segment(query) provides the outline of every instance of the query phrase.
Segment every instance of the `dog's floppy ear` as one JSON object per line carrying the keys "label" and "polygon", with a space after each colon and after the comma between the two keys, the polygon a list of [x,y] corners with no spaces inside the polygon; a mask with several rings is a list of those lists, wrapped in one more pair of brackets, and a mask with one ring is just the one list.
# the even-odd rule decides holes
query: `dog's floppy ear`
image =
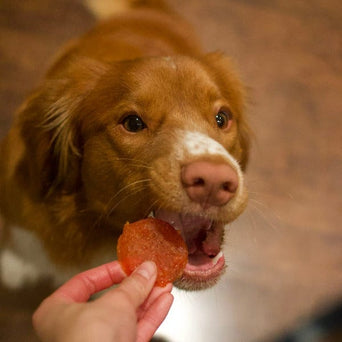
{"label": "dog's floppy ear", "polygon": [[210,68],[209,72],[212,74],[222,93],[229,101],[236,116],[237,123],[239,128],[238,131],[239,137],[239,148],[241,151],[241,156],[239,162],[243,170],[245,170],[248,162],[249,156],[251,131],[248,124],[245,111],[246,107],[246,91],[237,73],[233,64],[229,58],[220,52],[205,54],[204,61],[205,65]]}
{"label": "dog's floppy ear", "polygon": [[29,186],[29,190],[35,195],[47,197],[57,192],[62,193],[72,193],[79,185],[79,171],[82,154],[82,138],[79,127],[80,123],[79,113],[83,100],[92,90],[100,77],[104,74],[106,67],[98,62],[86,59],[74,64],[72,62],[63,70],[49,76],[42,85],[26,102],[19,111],[18,120],[20,131],[25,147],[24,157],[19,165],[18,171],[24,184]]}

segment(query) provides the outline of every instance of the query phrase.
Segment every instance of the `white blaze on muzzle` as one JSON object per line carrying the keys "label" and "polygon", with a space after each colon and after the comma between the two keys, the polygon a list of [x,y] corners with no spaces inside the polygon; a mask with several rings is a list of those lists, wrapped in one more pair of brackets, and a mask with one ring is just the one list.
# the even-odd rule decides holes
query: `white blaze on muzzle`
{"label": "white blaze on muzzle", "polygon": [[239,164],[237,161],[220,143],[206,135],[200,132],[192,131],[178,131],[177,134],[178,142],[176,145],[176,158],[180,161],[186,163],[187,159],[191,159],[192,156],[197,158],[203,156],[204,159],[207,156],[217,156],[221,157],[223,161],[228,163],[236,172],[238,176],[239,184],[236,194],[237,197],[242,193],[244,185],[244,178]]}

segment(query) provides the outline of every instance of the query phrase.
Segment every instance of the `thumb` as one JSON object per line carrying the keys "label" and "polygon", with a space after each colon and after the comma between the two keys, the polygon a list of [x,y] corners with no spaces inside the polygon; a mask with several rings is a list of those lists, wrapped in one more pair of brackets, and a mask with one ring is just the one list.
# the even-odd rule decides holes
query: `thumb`
{"label": "thumb", "polygon": [[125,278],[116,290],[122,293],[126,298],[136,309],[146,300],[152,289],[156,280],[157,274],[157,269],[155,263],[150,261],[146,261],[136,268],[136,270],[129,276]]}

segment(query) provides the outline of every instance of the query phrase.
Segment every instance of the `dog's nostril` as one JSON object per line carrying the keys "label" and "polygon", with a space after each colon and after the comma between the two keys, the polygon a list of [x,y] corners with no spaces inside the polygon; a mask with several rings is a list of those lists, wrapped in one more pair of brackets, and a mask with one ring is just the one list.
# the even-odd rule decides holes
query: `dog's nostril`
{"label": "dog's nostril", "polygon": [[226,182],[222,184],[222,189],[225,191],[230,191],[230,186],[232,185],[228,182]]}
{"label": "dog's nostril", "polygon": [[229,202],[233,198],[238,187],[238,176],[235,170],[227,164],[219,164],[203,161],[197,161],[184,166],[181,173],[181,180],[185,191],[190,199],[206,207],[211,206],[222,206]]}
{"label": "dog's nostril", "polygon": [[195,180],[194,178],[193,185],[194,186],[204,186],[205,184],[205,180],[202,178],[196,178]]}
{"label": "dog's nostril", "polygon": [[228,181],[226,182],[224,182],[221,187],[222,189],[223,190],[231,193],[235,193],[237,188],[236,184],[232,182]]}

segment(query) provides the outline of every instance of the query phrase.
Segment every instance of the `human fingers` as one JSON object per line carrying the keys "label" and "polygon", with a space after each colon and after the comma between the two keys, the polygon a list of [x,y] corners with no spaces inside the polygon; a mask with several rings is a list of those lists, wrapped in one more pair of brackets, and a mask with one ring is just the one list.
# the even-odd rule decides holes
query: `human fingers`
{"label": "human fingers", "polygon": [[137,315],[139,321],[145,314],[149,309],[154,302],[161,296],[166,293],[171,293],[172,289],[172,283],[168,283],[165,287],[160,287],[158,286],[153,288],[151,292],[147,298],[144,302],[139,308],[137,312]]}
{"label": "human fingers", "polygon": [[136,342],[145,342],[150,341],[153,336],[159,327],[166,317],[170,309],[174,299],[172,293],[166,292],[158,297],[152,304],[144,313],[144,315],[139,321],[137,325],[137,335]]}
{"label": "human fingers", "polygon": [[129,276],[124,279],[118,287],[108,292],[98,300],[110,303],[115,299],[116,304],[119,300],[123,306],[129,306],[136,311],[139,307],[146,299],[149,295],[152,289],[156,279],[157,273],[157,269],[155,263],[150,261],[146,261],[136,268],[136,270]]}
{"label": "human fingers", "polygon": [[85,302],[94,294],[121,282],[126,276],[118,261],[113,261],[78,274],[72,278],[53,293],[50,297],[54,300],[59,300],[67,302]]}
{"label": "human fingers", "polygon": [[34,313],[32,318],[33,324],[36,328],[36,330],[40,330],[41,326],[49,325],[49,321],[47,317],[59,316],[56,313],[66,305],[75,302],[85,302],[89,299],[91,295],[122,281],[126,276],[122,269],[118,261],[114,261],[78,274],[72,278],[43,301]]}

